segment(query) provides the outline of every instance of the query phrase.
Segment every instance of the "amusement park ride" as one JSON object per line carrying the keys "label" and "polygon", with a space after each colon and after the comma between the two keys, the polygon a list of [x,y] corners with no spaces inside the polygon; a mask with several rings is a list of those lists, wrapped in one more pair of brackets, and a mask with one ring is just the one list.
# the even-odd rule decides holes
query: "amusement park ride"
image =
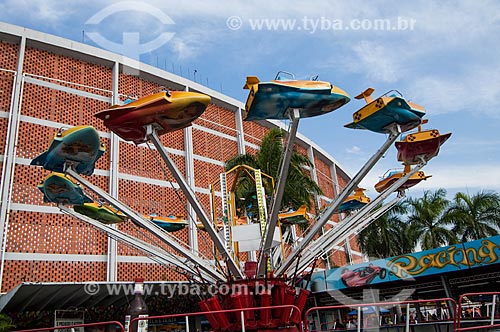
{"label": "amusement park ride", "polygon": [[[355,98],[365,99],[366,105],[353,114],[353,121],[345,127],[368,130],[389,135],[386,141],[358,172],[346,186],[314,219],[308,231],[285,253],[281,232],[290,233],[296,224],[309,221],[309,215],[304,207],[296,211],[280,212],[284,189],[297,130],[300,119],[324,114],[339,108],[350,101],[348,94],[330,83],[313,80],[284,79],[278,75],[274,81],[262,82],[255,76],[248,77],[244,88],[250,90],[244,113],[245,121],[269,119],[291,120],[291,124],[274,192],[266,192],[262,183],[263,173],[245,166],[222,174],[217,183],[220,188],[224,215],[208,214],[160,141],[159,136],[188,126],[202,114],[211,98],[201,93],[190,92],[164,91],[95,113],[108,128],[123,139],[137,144],[152,142],[195,212],[199,228],[207,232],[213,242],[218,257],[214,261],[191,250],[170,233],[189,225],[182,216],[161,217],[154,215],[141,215],[81,176],[93,174],[95,161],[103,154],[104,148],[95,129],[89,126],[76,127],[56,133],[48,150],[33,160],[32,165],[41,166],[52,172],[38,187],[44,193],[44,201],[56,203],[63,212],[92,225],[115,239],[142,251],[156,260],[160,264],[182,270],[194,280],[201,283],[247,286],[247,292],[233,291],[229,294],[201,300],[199,304],[203,311],[214,312],[222,309],[265,308],[261,311],[245,311],[245,328],[252,330],[279,330],[297,331],[301,318],[299,313],[282,305],[293,305],[302,311],[310,291],[297,287],[297,281],[317,259],[382,215],[404,197],[404,190],[427,177],[420,170],[431,158],[435,157],[450,134],[440,135],[438,130],[422,131],[424,108],[406,100],[397,92],[386,94],[376,99],[372,98],[373,89],[368,89]],[[228,186],[228,175],[234,171],[238,173],[245,172],[255,180],[259,213],[254,222],[236,219],[234,203],[234,186]],[[398,160],[404,163],[406,170],[391,175],[377,184],[378,197],[371,201],[358,186],[360,182],[395,141],[398,151]],[[175,253],[143,241],[112,226],[112,224],[129,221],[152,234],[172,249]],[[232,331],[240,328],[241,320],[236,315],[220,312],[206,315],[214,331]],[[345,219],[322,233],[325,226],[334,213],[346,213]],[[240,262],[238,252],[248,251],[250,259],[246,262]],[[418,127],[418,132],[409,134],[400,141],[396,142],[402,133]],[[379,205],[395,191],[398,195],[387,203]],[[95,194],[95,200],[84,193],[82,186]],[[258,237],[250,241],[247,235],[256,232]],[[271,197],[269,214],[267,210],[267,197]],[[212,203],[215,202],[215,190],[212,186]]]}

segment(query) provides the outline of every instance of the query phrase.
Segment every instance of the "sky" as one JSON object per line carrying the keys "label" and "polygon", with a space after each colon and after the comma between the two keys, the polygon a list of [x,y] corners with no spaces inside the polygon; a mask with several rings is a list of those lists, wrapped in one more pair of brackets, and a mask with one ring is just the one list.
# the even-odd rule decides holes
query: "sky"
{"label": "sky", "polygon": [[[249,91],[241,89],[248,75],[257,76],[263,81],[272,80],[280,69],[293,73],[297,79],[307,79],[314,75],[347,91],[352,98],[348,104],[331,113],[300,121],[299,132],[314,141],[336,159],[353,176],[387,138],[383,134],[344,128],[352,119],[352,114],[365,103],[352,97],[373,86],[375,98],[394,88],[426,109],[429,122],[424,129],[439,129],[441,133],[452,132],[451,138],[442,146],[440,154],[425,166],[424,171],[433,176],[409,191],[410,196],[421,196],[424,190],[446,188],[450,197],[459,191],[475,193],[481,190],[500,192],[500,44],[500,2],[484,0],[456,1],[297,1],[284,0],[264,1],[217,1],[213,0],[171,1],[109,1],[5,0],[0,3],[0,21],[44,32],[120,53],[196,81],[244,102]],[[369,196],[377,195],[373,186],[388,169],[403,167],[397,161],[395,147],[391,147],[362,183]]]}

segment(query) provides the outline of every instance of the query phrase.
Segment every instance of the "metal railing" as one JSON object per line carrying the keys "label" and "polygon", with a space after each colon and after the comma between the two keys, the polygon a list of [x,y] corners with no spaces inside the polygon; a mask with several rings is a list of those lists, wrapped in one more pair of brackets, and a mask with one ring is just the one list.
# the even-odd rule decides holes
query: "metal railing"
{"label": "metal railing", "polygon": [[[243,332],[253,323],[259,325],[259,320],[250,318],[248,312],[262,311],[266,310],[268,315],[271,316],[271,310],[282,309],[289,310],[287,326],[297,326],[300,332],[326,331],[339,328],[335,326],[335,322],[319,322],[319,329],[310,329],[311,316],[321,317],[318,312],[347,309],[356,309],[357,321],[354,328],[346,326],[346,329],[361,331],[372,328],[398,327],[398,331],[404,325],[404,332],[411,332],[410,326],[426,323],[444,323],[451,324],[455,332],[485,329],[500,327],[500,316],[495,317],[495,313],[500,310],[497,306],[497,301],[500,297],[500,292],[484,292],[480,293],[466,293],[461,295],[458,302],[451,298],[445,298],[399,301],[366,303],[358,304],[312,307],[305,312],[304,320],[299,320],[302,316],[301,310],[294,305],[286,305],[244,308],[165,315],[144,317],[131,320],[130,324],[136,323],[140,321],[149,321],[157,319],[175,318],[184,317],[186,324],[185,332],[190,332],[189,317],[198,316],[213,317],[212,321],[218,321],[222,314],[236,314],[234,323],[227,322],[233,331],[239,328]],[[417,321],[412,321],[410,310],[413,306],[414,311],[419,310],[419,303],[442,303],[447,301],[450,316],[445,317],[441,316],[437,320]],[[400,305],[403,320],[398,323],[396,319],[392,323],[382,324],[379,318],[375,324],[368,326],[360,319],[364,315],[374,314],[380,318],[380,309],[370,313],[362,311],[366,307],[395,307]],[[478,319],[463,319],[462,314],[462,309],[470,309],[471,303],[464,303],[464,298],[481,297],[491,297],[490,310],[486,317],[483,312]],[[74,331],[75,328],[115,325],[116,331],[124,332],[124,325],[117,321],[103,322],[21,330],[15,332],[24,332],[66,330]],[[329,324],[333,324],[333,328],[328,328]],[[461,326],[465,324],[470,326]]]}
{"label": "metal railing", "polygon": [[[104,326],[113,324],[115,325],[115,330],[120,332],[124,332],[125,330],[123,324],[117,321],[106,321],[108,322],[89,323],[85,324],[81,324],[62,326],[49,327],[45,328],[40,328],[24,330],[17,330],[14,332],[26,332],[45,331],[64,330],[68,330],[73,332],[75,328],[84,327],[89,327]],[[120,330],[116,329],[117,326]]]}
{"label": "metal railing", "polygon": [[[500,292],[484,292],[480,293],[465,293],[460,295],[456,314],[456,327],[455,331],[465,331],[483,329],[488,329],[494,327],[500,327],[500,321],[497,323],[495,320],[496,306],[497,298],[499,298]],[[476,320],[472,322],[470,320],[464,321],[462,317],[462,309],[465,304],[463,301],[466,296],[468,298],[474,296],[492,296],[492,304],[491,312],[489,317],[481,317],[487,319],[483,320]],[[485,321],[489,321],[489,324],[478,325],[463,327],[461,325],[466,322],[467,324],[482,323]]]}
{"label": "metal railing", "polygon": [[[320,322],[320,329],[314,329],[316,330],[309,329],[309,316],[314,312],[318,313],[319,318],[319,311],[339,309],[350,309],[355,308],[357,311],[357,317],[356,328],[358,332],[362,329],[370,328],[377,328],[382,327],[379,320],[375,326],[362,326],[364,325],[361,320],[362,315],[367,313],[363,313],[362,308],[367,307],[386,307],[391,306],[393,307],[398,305],[405,306],[404,323],[405,329],[403,331],[410,332],[410,325],[418,324],[416,322],[412,323],[410,317],[410,309],[411,305],[422,303],[436,302],[440,303],[444,301],[452,304],[454,308],[450,308],[455,314],[457,307],[456,301],[451,298],[441,298],[437,299],[413,300],[403,301],[383,302],[365,303],[361,304],[341,305],[330,306],[312,307],[306,311],[304,319],[304,328],[305,332],[320,331],[327,330],[329,329],[323,329]],[[456,330],[456,326],[457,322],[455,318],[449,317],[449,319],[441,320],[439,322],[447,322],[453,324],[453,330]],[[397,326],[402,326],[395,321],[390,325]],[[431,322],[437,322],[436,320]]]}
{"label": "metal railing", "polygon": [[[298,314],[298,317],[301,317],[301,312],[299,308],[294,305],[282,305],[278,306],[273,306],[259,307],[245,308],[211,311],[197,312],[193,313],[173,314],[168,315],[154,316],[135,318],[131,320],[130,325],[137,322],[142,321],[148,321],[156,319],[176,318],[181,317],[185,317],[186,327],[185,332],[190,332],[189,323],[189,317],[198,316],[213,316],[217,318],[217,314],[236,313],[240,312],[240,316],[237,320],[237,324],[241,326],[241,331],[245,332],[245,322],[246,324],[245,317],[245,312],[252,311],[258,311],[278,309],[290,309],[290,318]],[[297,324],[290,322],[290,326],[298,325],[299,332],[303,332],[301,321]]]}

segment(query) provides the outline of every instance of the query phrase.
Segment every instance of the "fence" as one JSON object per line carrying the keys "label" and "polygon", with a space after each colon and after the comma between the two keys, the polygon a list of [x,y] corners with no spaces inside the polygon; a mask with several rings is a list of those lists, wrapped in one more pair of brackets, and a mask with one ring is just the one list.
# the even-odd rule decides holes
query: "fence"
{"label": "fence", "polygon": [[[402,312],[402,307],[405,307],[405,312],[402,316],[406,332],[410,332],[410,325],[418,323],[420,310],[418,305],[431,302],[440,303],[446,302],[452,306],[450,313],[455,313],[457,308],[456,301],[451,298],[441,298],[437,299],[414,300],[395,302],[381,302],[345,305],[313,307],[306,311],[304,319],[304,327],[306,332],[331,330],[326,325],[326,329],[323,329],[323,325],[319,322],[319,329],[315,329],[313,330],[309,328],[309,318],[315,311],[319,318],[319,312],[329,310],[329,311],[356,308],[357,322],[354,322],[355,328],[358,332],[367,328],[379,328],[383,325],[388,326],[401,326],[396,319],[392,324],[381,324],[380,316],[380,312],[383,307],[395,307],[399,306]],[[453,329],[456,330],[456,320],[451,315],[438,321],[441,322],[445,321],[453,324]],[[373,315],[377,318],[376,321],[372,320],[369,322],[366,320],[360,320],[363,315],[368,316]],[[365,308],[371,308],[374,313],[368,313],[362,309]],[[415,317],[411,315],[410,309],[413,304]]]}

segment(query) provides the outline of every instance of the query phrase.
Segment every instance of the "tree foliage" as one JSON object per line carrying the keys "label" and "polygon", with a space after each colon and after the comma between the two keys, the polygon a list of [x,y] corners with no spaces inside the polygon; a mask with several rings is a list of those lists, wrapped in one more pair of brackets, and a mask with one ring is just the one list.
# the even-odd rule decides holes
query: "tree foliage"
{"label": "tree foliage", "polygon": [[[305,156],[293,151],[291,158],[288,177],[286,183],[282,202],[282,206],[290,206],[294,209],[298,209],[301,205],[305,205],[311,208],[312,204],[312,196],[322,194],[321,189],[311,177],[309,171],[305,168],[313,166],[310,160]],[[279,166],[283,150],[283,144],[284,132],[278,128],[272,128],[263,139],[259,151],[255,154],[245,154],[235,156],[226,161],[225,167],[227,171],[239,165],[247,165],[253,168],[258,169],[274,178],[276,182],[279,170]],[[243,215],[244,211],[256,214],[257,210],[257,205],[255,184],[252,178],[246,174],[239,177],[235,192],[236,198],[236,205],[239,216]],[[263,181],[269,201],[273,193],[271,181],[263,176]]]}
{"label": "tree foliage", "polygon": [[460,192],[456,194],[451,201],[446,198],[447,191],[443,188],[433,191],[425,191],[423,197],[417,198],[408,198],[364,229],[359,235],[358,240],[361,250],[369,256],[381,258],[404,254],[412,251],[418,247],[425,250],[462,242],[466,242],[496,235],[500,233],[500,194],[482,191],[472,195]]}

